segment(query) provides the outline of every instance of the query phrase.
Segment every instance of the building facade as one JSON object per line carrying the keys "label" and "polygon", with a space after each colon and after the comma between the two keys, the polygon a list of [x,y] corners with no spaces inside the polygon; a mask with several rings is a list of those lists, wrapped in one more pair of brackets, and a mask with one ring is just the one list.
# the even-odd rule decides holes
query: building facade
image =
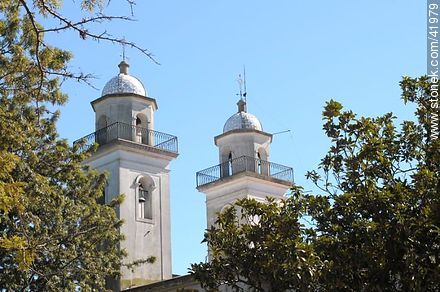
{"label": "building facade", "polygon": [[117,215],[125,221],[120,231],[124,234],[125,240],[121,242],[121,248],[127,250],[127,257],[123,263],[128,264],[136,262],[141,264],[131,267],[122,266],[121,279],[110,284],[113,290],[117,291],[132,287],[169,279],[172,277],[171,256],[170,211],[169,168],[170,162],[178,156],[178,145],[177,137],[156,131],[154,125],[154,114],[158,107],[155,99],[149,96],[143,84],[136,78],[128,74],[129,65],[123,60],[119,65],[119,74],[108,81],[102,91],[101,97],[91,102],[95,114],[96,128],[95,132],[85,137],[86,145],[98,144],[98,150],[85,162],[94,168],[108,173],[108,184],[105,190],[104,198],[107,203],[120,194],[124,194],[125,198],[122,204],[117,208]]}
{"label": "building facade", "polygon": [[[105,190],[104,198],[107,203],[120,194],[125,194],[125,201],[117,208],[117,215],[125,222],[120,231],[126,236],[120,247],[127,251],[126,264],[154,258],[153,263],[146,262],[132,268],[123,267],[121,280],[113,280],[108,283],[113,291],[203,291],[198,283],[189,275],[173,277],[171,263],[170,192],[169,182],[170,174],[170,162],[178,156],[177,137],[156,131],[154,125],[154,114],[158,107],[155,99],[149,96],[141,81],[128,74],[129,65],[123,60],[119,65],[119,74],[108,81],[104,88],[100,97],[91,102],[95,115],[95,132],[81,139],[86,142],[85,147],[98,144],[98,150],[85,162],[94,168],[108,172],[108,184]],[[246,102],[242,95],[237,104],[237,112],[228,119],[224,125],[222,133],[214,138],[219,154],[219,164],[196,173],[197,189],[206,195],[207,228],[215,223],[217,214],[240,198],[252,198],[263,202],[268,197],[282,198],[293,182],[293,172],[292,168],[270,162],[270,145],[272,141],[272,134],[265,132],[258,118],[248,112]],[[228,287],[222,287],[221,291],[229,291]]]}
{"label": "building facade", "polygon": [[270,145],[272,141],[272,135],[264,131],[261,123],[258,118],[247,112],[246,101],[242,98],[237,102],[238,110],[224,123],[223,133],[213,138],[219,151],[219,164],[196,173],[197,189],[206,195],[207,227],[214,225],[218,213],[238,199],[248,198],[263,201],[268,197],[283,198],[287,190],[292,186],[293,178],[293,172],[292,168],[270,162]]}

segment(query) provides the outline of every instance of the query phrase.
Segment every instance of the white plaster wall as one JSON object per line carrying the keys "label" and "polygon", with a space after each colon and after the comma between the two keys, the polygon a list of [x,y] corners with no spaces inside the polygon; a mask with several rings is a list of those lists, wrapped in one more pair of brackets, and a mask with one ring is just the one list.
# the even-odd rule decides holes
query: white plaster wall
{"label": "white plaster wall", "polygon": [[110,96],[94,103],[96,129],[99,129],[97,124],[99,119],[104,114],[107,118],[107,124],[109,125],[115,122],[122,122],[131,125],[135,125],[136,116],[140,113],[146,116],[148,121],[147,128],[154,129],[154,115],[155,107],[152,100],[148,100],[140,97],[132,96]]}
{"label": "white plaster wall", "polygon": [[231,133],[222,137],[216,140],[216,144],[219,148],[219,163],[227,162],[229,153],[232,152],[233,156],[232,158],[236,158],[242,156],[247,156],[257,158],[257,153],[260,148],[264,149],[267,155],[264,159],[269,161],[270,147],[271,137],[257,132],[240,132],[236,133]]}
{"label": "white plaster wall", "polygon": [[[160,280],[172,278],[171,261],[171,245],[169,177],[169,159],[149,155],[147,151],[139,153],[118,149],[113,149],[96,155],[88,160],[88,164],[95,168],[109,172],[109,183],[107,187],[108,200],[119,194],[125,194],[125,199],[118,211],[119,216],[125,221],[120,231],[127,237],[121,244],[121,248],[127,249],[128,255],[124,262],[128,263],[152,256],[156,257],[155,263],[151,264],[147,263],[135,268],[134,272],[126,268],[122,269],[122,281],[136,281],[137,279]],[[140,176],[149,176],[153,179],[155,187],[152,193],[153,220],[139,218],[137,206],[138,202],[136,179]]]}
{"label": "white plaster wall", "polygon": [[253,198],[262,201],[267,197],[283,198],[289,187],[285,185],[276,183],[259,178],[243,176],[235,179],[231,179],[231,181],[223,183],[211,188],[205,189],[204,192],[206,196],[207,228],[214,225],[218,214],[224,207],[234,203],[236,200],[244,198]]}

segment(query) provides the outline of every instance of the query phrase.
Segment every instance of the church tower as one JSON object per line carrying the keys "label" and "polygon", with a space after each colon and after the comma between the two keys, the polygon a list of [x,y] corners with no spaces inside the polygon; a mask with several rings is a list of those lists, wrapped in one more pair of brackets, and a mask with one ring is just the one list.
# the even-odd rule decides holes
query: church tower
{"label": "church tower", "polygon": [[114,284],[113,290],[119,290],[171,278],[170,198],[169,181],[169,164],[178,154],[178,146],[177,137],[156,131],[154,125],[154,114],[158,107],[155,99],[149,96],[142,83],[136,78],[128,74],[129,65],[123,60],[119,65],[119,74],[108,81],[102,91],[102,96],[91,102],[95,115],[96,131],[84,138],[88,145],[99,144],[98,150],[85,162],[97,170],[109,172],[108,185],[105,191],[105,203],[110,202],[116,195],[125,194],[125,199],[117,210],[117,215],[125,221],[120,231],[124,234],[125,240],[121,242],[121,247],[127,251],[128,256],[123,262],[128,263],[152,257],[156,258],[154,263],[144,263],[133,270],[123,267],[120,281]]}
{"label": "church tower", "polygon": [[219,164],[196,173],[197,190],[206,194],[207,222],[208,228],[214,224],[218,213],[226,206],[231,204],[238,199],[251,198],[262,201],[267,197],[282,198],[293,182],[293,169],[270,161],[270,145],[272,141],[272,134],[263,131],[260,121],[253,115],[247,112],[246,101],[241,97],[237,104],[239,110],[227,120],[223,128],[223,133],[214,138],[215,144],[219,149]]}

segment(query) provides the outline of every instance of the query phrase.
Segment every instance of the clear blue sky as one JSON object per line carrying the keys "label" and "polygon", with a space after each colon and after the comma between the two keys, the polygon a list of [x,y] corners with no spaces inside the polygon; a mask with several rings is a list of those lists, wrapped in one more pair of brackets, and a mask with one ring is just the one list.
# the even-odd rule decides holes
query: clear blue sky
{"label": "clear blue sky", "polygon": [[[191,262],[205,261],[206,248],[200,244],[206,224],[204,195],[195,190],[195,172],[218,163],[218,154],[212,138],[221,133],[224,121],[235,112],[238,88],[236,78],[246,64],[248,99],[248,110],[261,120],[264,130],[271,133],[291,129],[291,134],[275,135],[271,148],[271,161],[294,167],[296,183],[312,189],[304,177],[305,171],[315,169],[327,150],[329,143],[322,130],[321,112],[326,100],[333,98],[360,115],[375,116],[391,111],[402,119],[412,118],[412,107],[404,106],[400,99],[399,81],[403,75],[416,76],[425,74],[426,67],[425,14],[425,1],[395,0],[355,1],[200,1],[140,1],[134,8],[135,22],[117,22],[102,25],[116,36],[123,36],[152,51],[161,65],[156,65],[135,50],[127,49],[131,74],[142,80],[150,95],[158,100],[159,109],[154,117],[156,130],[179,136],[180,157],[171,164],[172,235],[173,273],[185,274]],[[100,96],[100,91],[106,82],[118,72],[117,65],[121,59],[121,48],[111,44],[80,40],[75,33],[48,35],[51,43],[71,50],[75,57],[70,67],[98,76],[93,83],[99,90],[73,82],[66,82],[63,89],[71,96],[68,104],[61,108],[61,118],[58,125],[61,137],[73,141],[94,131],[94,114],[89,102]],[[113,0],[106,11],[110,14],[131,14],[124,1]],[[66,12],[73,17],[77,17],[70,8],[70,1],[66,1]]]}

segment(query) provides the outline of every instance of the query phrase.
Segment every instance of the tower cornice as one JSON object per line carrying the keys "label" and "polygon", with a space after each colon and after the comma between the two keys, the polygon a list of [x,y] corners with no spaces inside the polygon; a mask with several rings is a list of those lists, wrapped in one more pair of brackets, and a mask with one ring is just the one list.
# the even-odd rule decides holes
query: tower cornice
{"label": "tower cornice", "polygon": [[225,137],[234,135],[243,134],[254,134],[261,135],[269,139],[270,144],[272,141],[272,134],[254,129],[236,129],[221,134],[214,137],[214,141],[217,146],[218,142],[218,141]]}
{"label": "tower cornice", "polygon": [[98,103],[107,99],[116,98],[122,98],[133,97],[133,98],[152,103],[153,107],[154,112],[158,109],[158,106],[155,98],[151,97],[149,97],[133,93],[123,93],[121,94],[117,93],[115,94],[108,94],[100,97],[96,99],[91,102],[91,105],[94,111],[96,111],[95,106]]}

